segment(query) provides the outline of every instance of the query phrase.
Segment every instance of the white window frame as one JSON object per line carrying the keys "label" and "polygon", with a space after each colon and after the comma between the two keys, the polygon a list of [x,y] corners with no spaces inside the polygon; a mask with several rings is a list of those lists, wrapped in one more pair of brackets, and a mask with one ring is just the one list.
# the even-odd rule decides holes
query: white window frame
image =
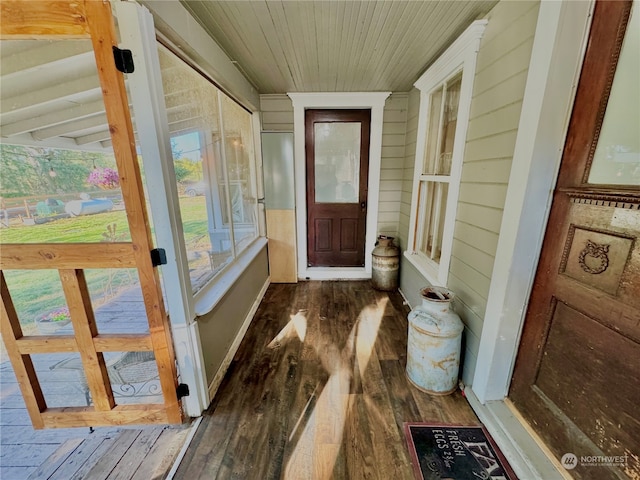
{"label": "white window frame", "polygon": [[[404,255],[428,281],[435,285],[447,285],[464,151],[469,118],[477,53],[487,20],[479,20],[472,23],[465,31],[429,68],[413,85],[420,90],[420,101],[413,183],[409,236],[407,247]],[[452,155],[450,175],[423,175],[423,169],[429,125],[430,99],[432,93],[461,72],[462,76],[457,120]],[[427,181],[435,181],[449,184],[440,259],[437,263],[418,249],[423,228],[422,221],[425,209],[420,207],[420,184]]]}

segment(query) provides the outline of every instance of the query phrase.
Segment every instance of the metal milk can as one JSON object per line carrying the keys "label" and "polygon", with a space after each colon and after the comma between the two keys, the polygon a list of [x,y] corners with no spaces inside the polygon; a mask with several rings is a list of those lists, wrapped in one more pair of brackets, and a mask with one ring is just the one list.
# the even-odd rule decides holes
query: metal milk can
{"label": "metal milk can", "polygon": [[464,326],[458,315],[449,308],[454,295],[451,291],[443,287],[427,287],[421,290],[422,304],[413,309],[408,316],[409,325],[408,332],[408,348],[406,372],[409,380],[418,388],[428,393],[436,395],[448,395],[457,389],[461,344],[461,337]]}
{"label": "metal milk can", "polygon": [[399,253],[399,249],[393,243],[394,237],[380,235],[372,254],[372,285],[374,289],[386,291],[392,291],[397,289],[398,285]]}

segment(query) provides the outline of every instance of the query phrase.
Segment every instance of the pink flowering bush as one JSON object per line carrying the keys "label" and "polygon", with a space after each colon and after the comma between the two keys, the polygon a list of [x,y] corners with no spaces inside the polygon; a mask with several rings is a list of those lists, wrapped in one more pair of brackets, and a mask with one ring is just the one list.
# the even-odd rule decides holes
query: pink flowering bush
{"label": "pink flowering bush", "polygon": [[119,183],[119,176],[117,171],[107,167],[102,168],[96,168],[92,170],[88,177],[87,182],[91,185],[93,185],[103,189],[113,189],[118,187]]}
{"label": "pink flowering bush", "polygon": [[67,307],[63,307],[48,313],[40,318],[40,321],[45,322],[56,322],[68,320],[70,319],[69,311]]}

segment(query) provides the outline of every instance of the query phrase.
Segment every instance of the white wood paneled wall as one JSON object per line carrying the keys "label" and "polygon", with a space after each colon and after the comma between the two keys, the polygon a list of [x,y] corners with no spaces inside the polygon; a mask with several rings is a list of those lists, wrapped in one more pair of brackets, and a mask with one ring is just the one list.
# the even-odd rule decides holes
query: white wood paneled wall
{"label": "white wood paneled wall", "polygon": [[[379,189],[380,195],[378,204],[379,208],[377,227],[378,233],[396,236],[399,231],[400,208],[404,170],[405,150],[405,131],[407,123],[407,109],[408,93],[394,93],[386,100],[383,119],[382,153],[380,182]],[[293,107],[290,99],[287,95],[270,94],[260,96],[260,100],[263,131],[293,131]]]}
{"label": "white wood paneled wall", "polygon": [[285,94],[272,94],[270,95],[260,95],[260,108],[262,120],[262,131],[279,131],[294,132],[294,115],[293,106],[290,98]]}
{"label": "white wood paneled wall", "polygon": [[378,222],[378,233],[397,237],[399,229],[400,206],[405,152],[405,136],[407,121],[407,111],[408,93],[394,93],[387,100],[385,104],[383,123],[382,150]]}
{"label": "white wood paneled wall", "polygon": [[[474,373],[491,280],[511,164],[514,150],[537,19],[539,1],[508,2],[503,0],[487,16],[489,22],[484,33],[477,59],[476,74],[467,136],[448,285],[456,294],[455,307],[465,324],[465,364],[463,370],[463,380],[470,384]],[[399,223],[400,241],[404,250],[407,246],[416,143],[419,93],[415,88],[409,93],[405,149],[405,157]],[[405,260],[402,267],[409,272],[405,277],[415,284],[419,276]],[[415,285],[401,284],[404,293],[415,300]]]}
{"label": "white wood paneled wall", "polygon": [[466,325],[466,343],[464,381],[469,384],[473,377],[486,308],[513,154],[538,15],[539,1],[509,2],[505,1],[499,3],[488,15],[489,22],[484,34],[478,56],[462,175],[448,287],[457,293],[456,309]]}
{"label": "white wood paneled wall", "polygon": [[401,200],[399,222],[399,244],[404,251],[407,247],[411,210],[412,193],[414,176],[414,169],[420,101],[420,91],[414,87],[408,94],[407,101],[407,119],[405,139],[405,154],[403,170]]}

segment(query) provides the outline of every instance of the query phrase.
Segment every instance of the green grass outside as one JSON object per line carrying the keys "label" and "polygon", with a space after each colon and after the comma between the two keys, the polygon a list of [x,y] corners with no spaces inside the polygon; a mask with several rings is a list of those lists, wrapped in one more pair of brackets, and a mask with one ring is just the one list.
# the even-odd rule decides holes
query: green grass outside
{"label": "green grass outside", "polygon": [[[62,219],[39,225],[21,225],[0,229],[0,243],[6,244],[27,243],[99,243],[106,240],[103,233],[109,237],[108,226],[116,224],[115,241],[131,241],[125,211],[121,210],[91,215]],[[9,290],[21,323],[26,325],[32,322],[39,315],[66,305],[58,273],[54,270],[4,270]],[[118,289],[122,289],[137,282],[137,272],[127,269],[101,269],[85,271],[88,286],[94,307],[117,293]],[[186,242],[197,242],[202,236],[207,234],[207,217],[204,197],[181,197],[180,202],[184,232]]]}

